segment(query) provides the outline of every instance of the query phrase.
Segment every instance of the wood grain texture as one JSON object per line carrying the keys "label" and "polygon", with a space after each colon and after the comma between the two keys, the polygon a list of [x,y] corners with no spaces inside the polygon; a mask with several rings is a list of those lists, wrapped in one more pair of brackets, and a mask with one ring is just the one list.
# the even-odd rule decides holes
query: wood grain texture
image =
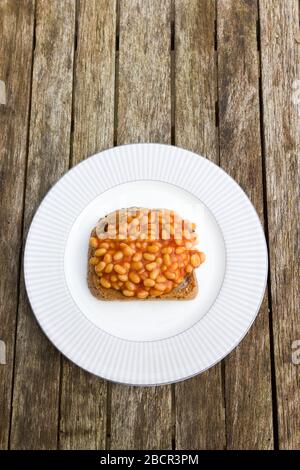
{"label": "wood grain texture", "polygon": [[170,449],[172,444],[171,427],[171,387],[167,385],[155,387],[132,387],[113,384],[112,389],[111,416],[111,449]]}
{"label": "wood grain texture", "polygon": [[11,405],[11,393],[14,357],[15,326],[16,322],[22,231],[23,200],[27,145],[27,137],[29,114],[33,44],[34,2],[30,1],[19,1],[18,6],[14,0],[6,1],[0,0],[0,15],[1,19],[0,32],[0,79],[5,83],[6,93],[6,105],[0,105],[0,217],[1,221],[0,238],[0,256],[1,270],[0,297],[0,338],[6,345],[6,364],[0,366],[0,449],[6,449],[8,445]]}
{"label": "wood grain texture", "polygon": [[[143,141],[149,141],[169,143],[171,139],[171,103],[170,70],[170,1],[150,0],[122,0],[120,11],[120,27],[118,124],[117,135],[118,144]],[[110,445],[112,449],[170,449],[172,444],[171,425],[171,386],[141,388],[124,386],[113,384],[111,388],[111,440]]]}
{"label": "wood grain texture", "polygon": [[106,441],[107,403],[107,382],[87,372],[70,362],[64,359],[62,365],[62,382],[59,433],[59,449],[73,450],[101,449],[105,449]]}
{"label": "wood grain texture", "polygon": [[114,130],[114,99],[115,77],[115,66],[116,16],[116,0],[81,0],[79,4],[78,19],[78,33],[75,69],[74,112],[74,131],[72,161],[73,165],[95,153],[113,146]]}
{"label": "wood grain texture", "polygon": [[272,309],[278,416],[279,448],[284,449],[300,449],[300,414],[299,410],[300,396],[300,366],[292,363],[292,343],[300,338],[299,306],[300,294],[300,252],[299,247],[300,209],[299,205],[300,197],[299,185],[300,173],[300,45],[294,40],[299,31],[299,4],[297,0],[269,2],[262,0],[260,4],[262,83],[263,96],[265,155],[268,212],[269,245],[271,280]]}
{"label": "wood grain texture", "polygon": [[201,154],[218,164],[218,134],[215,122],[215,104],[217,100],[217,86],[216,61],[214,45],[216,13],[215,15],[215,0],[175,0],[175,144]]}
{"label": "wood grain texture", "polygon": [[[218,5],[218,70],[219,92],[220,165],[241,185],[254,205],[263,224],[263,194],[259,104],[259,76],[258,55],[256,35],[257,5],[255,1],[234,0],[219,0]],[[269,449],[273,447],[271,378],[268,305],[266,295],[263,304],[252,328],[242,342],[225,360],[225,393],[226,415],[227,449]]]}
{"label": "wood grain texture", "polygon": [[[175,5],[175,144],[203,155],[217,163],[218,159],[218,142],[217,129],[215,123],[215,103],[217,99],[217,83],[214,41],[215,17],[215,2],[211,0],[176,0]],[[221,368],[220,364],[199,376],[175,385],[176,443],[176,449],[221,449],[225,447],[225,418]]]}
{"label": "wood grain texture", "polygon": [[[75,56],[74,119],[74,128],[72,160],[74,164],[95,153],[113,146],[114,132],[114,94],[115,60],[116,4],[115,0],[84,0],[79,3],[77,50]],[[67,360],[63,360],[60,423],[60,431],[59,448],[64,449],[104,449],[106,444],[107,400],[107,382],[86,372]]]}
{"label": "wood grain texture", "polygon": [[[34,57],[32,92],[32,100],[25,208],[24,233],[26,233],[36,208],[47,191],[68,168],[69,161],[72,93],[73,56],[75,18],[74,0],[62,0],[43,1],[39,0],[37,4],[36,19],[36,45]],[[11,437],[11,449],[52,449],[57,447],[58,408],[60,363],[60,356],[41,331],[35,320],[26,297],[24,285],[22,281],[20,294],[15,367],[15,375]]]}
{"label": "wood grain texture", "polygon": [[120,40],[119,63],[118,116],[117,128],[118,132],[118,144],[133,142],[150,142],[170,143],[171,135],[171,118],[170,55],[170,15],[171,7],[170,0],[161,1],[157,0],[121,0],[120,5]]}
{"label": "wood grain texture", "polygon": [[[69,167],[69,160],[75,164],[93,153],[112,146],[115,136],[118,144],[142,141],[171,143],[171,54],[174,58],[175,143],[208,157],[229,172],[247,192],[264,223],[262,168],[266,170],[266,213],[268,221],[272,318],[276,380],[275,412],[278,416],[278,439],[280,449],[300,449],[300,392],[299,365],[292,363],[292,343],[300,339],[299,306],[299,254],[300,46],[295,39],[299,34],[299,0],[289,0],[120,0],[120,64],[115,98],[116,0],[37,0],[36,48],[33,52],[35,0],[0,0],[0,79],[6,83],[6,105],[0,104],[0,258],[2,269],[0,288],[0,340],[5,340],[7,364],[0,367],[0,449],[52,449],[58,447],[68,449],[100,449],[106,445],[106,423],[109,431],[108,449],[168,449],[173,445],[178,449],[224,448],[235,449],[268,449],[274,446],[273,440],[272,405],[268,303],[266,296],[254,325],[242,343],[225,361],[222,375],[220,365],[193,379],[171,386],[139,388],[110,384],[87,373],[62,358],[37,326],[28,303],[22,278],[19,286],[22,247],[33,215],[44,194]],[[72,97],[75,22],[75,2],[78,6],[78,34],[75,58],[74,93]],[[170,53],[172,3],[175,7],[175,51]],[[259,112],[259,71],[261,66],[263,113]],[[259,4],[260,52],[255,38]],[[215,124],[215,102],[219,98],[219,131]],[[214,22],[217,17],[217,51],[214,50]],[[261,149],[260,121],[262,115],[263,145]],[[30,101],[33,53],[32,106]],[[114,115],[114,98],[118,112]]]}

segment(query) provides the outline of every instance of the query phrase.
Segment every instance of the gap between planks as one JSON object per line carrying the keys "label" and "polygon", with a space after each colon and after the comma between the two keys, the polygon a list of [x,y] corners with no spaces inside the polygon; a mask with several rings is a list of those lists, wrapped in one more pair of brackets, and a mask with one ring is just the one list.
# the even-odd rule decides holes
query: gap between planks
{"label": "gap between planks", "polygon": [[[269,225],[267,199],[266,163],[266,154],[264,120],[264,114],[262,82],[262,62],[260,18],[260,1],[257,0],[257,10],[258,14],[257,23],[257,46],[259,62],[259,108],[260,130],[261,147],[262,157],[261,159],[262,163],[262,175],[263,207],[264,225],[266,241],[269,253]],[[269,328],[270,350],[271,381],[272,399],[273,434],[274,450],[279,450],[279,442],[277,404],[277,395],[276,378],[275,365],[274,342],[273,320],[272,301],[271,276],[268,274],[267,285],[267,291],[269,315]]]}
{"label": "gap between planks", "polygon": [[[219,123],[220,125],[219,114],[219,74],[218,51],[218,5],[217,0],[215,0],[215,10],[214,33],[214,45],[215,57],[216,89],[216,96],[217,100],[215,102],[215,125],[217,130],[216,135],[217,143],[216,141],[217,163],[220,167],[220,130]],[[222,394],[224,413],[224,431],[225,449],[227,449],[227,431],[226,408],[226,372],[225,357],[220,364]]]}

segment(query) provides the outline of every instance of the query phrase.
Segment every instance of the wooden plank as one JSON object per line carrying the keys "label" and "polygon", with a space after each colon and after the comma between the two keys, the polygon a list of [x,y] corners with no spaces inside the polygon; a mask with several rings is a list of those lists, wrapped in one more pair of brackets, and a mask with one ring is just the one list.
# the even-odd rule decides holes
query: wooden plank
{"label": "wooden plank", "polygon": [[170,66],[170,0],[162,2],[158,0],[121,0],[120,5],[120,44],[118,106],[118,144],[133,142],[148,141],[166,143],[170,143],[171,135],[171,124],[170,115],[171,111]]}
{"label": "wooden plank", "polygon": [[[119,94],[117,139],[118,144],[142,141],[152,141],[169,143],[171,139],[171,105],[170,72],[170,1],[150,0],[122,0],[120,9]],[[111,389],[111,440],[110,444],[112,449],[170,449],[172,444],[171,427],[171,386],[137,388],[112,384]]]}
{"label": "wooden plank", "polygon": [[[37,4],[36,19],[36,47],[34,57],[31,118],[30,123],[30,137],[27,174],[24,229],[26,233],[37,206],[46,192],[68,168],[69,162],[72,93],[73,55],[75,20],[75,0],[52,0],[51,2],[39,0]],[[58,406],[60,365],[60,356],[41,331],[36,322],[27,300],[24,285],[22,281],[19,308],[15,370],[15,375],[11,437],[11,449],[52,449],[57,447]]]}
{"label": "wooden plank", "polygon": [[116,0],[83,0],[79,3],[78,22],[78,43],[75,66],[74,115],[74,131],[72,163],[75,164],[95,153],[113,146],[114,130],[114,93],[115,71],[116,13]]}
{"label": "wooden plank", "polygon": [[[217,130],[215,120],[215,103],[217,99],[217,82],[214,43],[215,17],[215,2],[211,0],[176,0],[175,5],[175,144],[203,155],[217,163],[218,159],[218,147]],[[221,449],[225,447],[225,419],[221,368],[220,364],[197,377],[175,385],[176,439],[176,449]]]}
{"label": "wooden plank", "polygon": [[[115,59],[116,5],[115,0],[84,0],[79,3],[78,20],[78,45],[75,57],[74,119],[74,130],[72,160],[74,165],[90,155],[109,147],[113,147],[114,135],[114,93]],[[59,447],[63,449],[104,449],[106,444],[106,426],[107,382],[87,373],[67,360],[63,360],[63,364],[60,421],[60,436]]]}
{"label": "wooden plank", "polygon": [[[219,92],[220,165],[239,183],[248,195],[256,208],[263,223],[263,193],[259,103],[259,71],[256,33],[257,15],[257,1],[229,0],[219,0],[218,5],[218,70]],[[227,449],[269,449],[273,447],[271,378],[268,306],[266,295],[260,312],[251,330],[242,342],[225,361],[225,393],[226,415]]]}
{"label": "wooden plank", "polygon": [[300,415],[299,411],[300,395],[300,382],[299,365],[292,363],[292,343],[300,339],[299,307],[300,293],[299,277],[300,273],[299,238],[300,220],[299,204],[300,158],[300,46],[295,39],[299,32],[299,4],[297,0],[270,2],[262,0],[260,4],[261,48],[263,104],[266,173],[268,212],[269,244],[274,345],[278,415],[279,449],[300,449]]}
{"label": "wooden plank", "polygon": [[0,449],[6,449],[8,445],[11,404],[11,393],[13,369],[15,331],[18,297],[18,289],[22,235],[22,217],[28,129],[31,73],[33,46],[34,10],[34,2],[24,0],[17,3],[13,0],[6,1],[0,0],[0,9],[1,24],[0,31],[0,78],[5,86],[5,95],[3,94],[3,105],[0,105],[0,186],[0,217],[1,221],[0,240],[1,277],[0,290],[0,340],[4,341],[6,352],[6,364],[0,366],[0,414],[1,418],[0,435]]}

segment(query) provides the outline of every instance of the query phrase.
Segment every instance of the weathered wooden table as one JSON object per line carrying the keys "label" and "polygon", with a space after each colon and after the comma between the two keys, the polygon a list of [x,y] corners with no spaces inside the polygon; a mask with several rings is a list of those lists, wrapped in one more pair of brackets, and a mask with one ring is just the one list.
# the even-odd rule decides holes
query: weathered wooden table
{"label": "weathered wooden table", "polygon": [[[299,238],[300,79],[299,0],[187,0],[0,0],[0,79],[6,84],[6,104],[0,104],[0,214],[1,220],[0,243],[1,268],[0,301],[0,326],[1,352],[6,345],[6,364],[0,364],[0,448],[23,449],[132,449],[245,449],[300,448],[300,401]],[[270,271],[268,288],[259,314],[251,330],[238,348],[222,362],[202,375],[178,384],[151,388],[139,388],[116,385],[90,375],[64,359],[41,332],[28,304],[22,274],[22,252],[27,231],[35,210],[48,189],[72,166],[94,153],[119,144],[144,141],[169,143],[196,151],[219,164],[240,183],[253,202],[264,225],[269,245]]]}

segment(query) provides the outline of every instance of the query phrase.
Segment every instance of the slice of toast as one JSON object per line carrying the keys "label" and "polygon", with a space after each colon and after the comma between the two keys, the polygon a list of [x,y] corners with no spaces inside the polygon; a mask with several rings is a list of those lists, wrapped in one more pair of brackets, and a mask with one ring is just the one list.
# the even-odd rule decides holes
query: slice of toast
{"label": "slice of toast", "polygon": [[[142,300],[134,297],[126,297],[118,290],[111,288],[108,289],[101,286],[99,277],[95,274],[94,267],[89,262],[89,260],[93,253],[93,248],[89,246],[88,256],[88,273],[87,280],[90,291],[97,299],[105,301],[111,301],[118,300],[125,301]],[[198,285],[196,276],[194,270],[189,275],[188,273],[182,283],[174,288],[171,292],[155,297],[149,297],[143,300],[192,300],[197,296],[198,290]],[[97,237],[96,228],[94,228],[91,233],[91,237]],[[105,219],[112,214],[109,214],[98,222],[105,222]]]}

